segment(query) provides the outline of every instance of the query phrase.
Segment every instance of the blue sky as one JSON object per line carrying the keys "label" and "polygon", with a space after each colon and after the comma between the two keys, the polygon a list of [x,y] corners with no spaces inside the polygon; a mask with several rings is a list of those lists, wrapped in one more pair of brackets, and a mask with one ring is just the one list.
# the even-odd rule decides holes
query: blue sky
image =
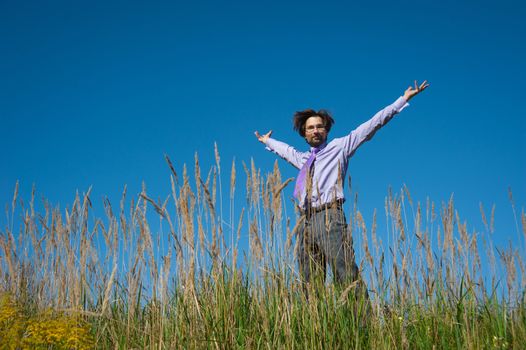
{"label": "blue sky", "polygon": [[[354,192],[367,221],[376,207],[382,214],[388,187],[398,190],[406,184],[415,200],[424,202],[427,196],[438,204],[453,194],[461,218],[467,220],[470,231],[481,229],[479,202],[488,210],[496,204],[496,241],[518,240],[507,191],[511,186],[519,212],[526,202],[526,125],[524,112],[526,45],[526,6],[518,1],[377,1],[369,2],[329,1],[278,1],[254,2],[240,1],[148,2],[126,1],[1,1],[0,5],[0,155],[0,203],[9,204],[16,181],[20,181],[21,196],[27,200],[34,183],[39,196],[64,207],[72,203],[76,191],[84,192],[93,185],[92,201],[101,208],[104,195],[117,202],[126,183],[129,195],[139,194],[143,180],[151,196],[165,198],[170,192],[169,172],[162,155],[169,154],[179,172],[185,162],[193,169],[194,153],[198,151],[204,170],[213,165],[213,144],[217,142],[225,170],[235,156],[241,175],[241,161],[249,162],[252,156],[262,171],[271,171],[275,157],[256,141],[252,131],[274,130],[274,137],[302,149],[307,145],[292,131],[291,118],[295,111],[307,108],[331,110],[336,121],[330,136],[343,136],[403,93],[411,81],[427,79],[432,85],[354,155],[349,168]],[[285,177],[295,177],[296,171],[283,161],[279,162]]]}

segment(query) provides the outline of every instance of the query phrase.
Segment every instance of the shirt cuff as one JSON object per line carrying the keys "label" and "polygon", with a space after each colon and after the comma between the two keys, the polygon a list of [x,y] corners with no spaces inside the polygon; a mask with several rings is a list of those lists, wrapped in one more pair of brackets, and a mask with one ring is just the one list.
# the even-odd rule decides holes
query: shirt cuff
{"label": "shirt cuff", "polygon": [[399,112],[400,112],[404,109],[409,106],[409,104],[403,96],[400,96],[393,104],[394,108]]}
{"label": "shirt cuff", "polygon": [[276,148],[273,147],[273,141],[274,141],[273,139],[269,137],[266,141],[265,143],[266,149],[266,150],[271,151],[272,151]]}

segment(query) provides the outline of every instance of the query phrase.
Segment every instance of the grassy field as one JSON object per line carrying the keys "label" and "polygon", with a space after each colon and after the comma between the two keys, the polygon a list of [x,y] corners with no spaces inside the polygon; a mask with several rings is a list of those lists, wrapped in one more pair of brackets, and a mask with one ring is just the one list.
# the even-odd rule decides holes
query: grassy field
{"label": "grassy field", "polygon": [[[71,206],[62,210],[45,203],[37,211],[34,196],[25,204],[18,196],[18,185],[7,211],[8,222],[0,232],[0,345],[2,349],[230,349],[275,348],[304,349],[524,349],[526,345],[525,269],[524,246],[493,247],[493,214],[481,213],[485,228],[483,232],[470,232],[455,210],[453,200],[437,205],[430,201],[414,203],[407,189],[387,194],[385,204],[386,228],[376,228],[376,218],[367,224],[355,204],[347,214],[353,237],[360,237],[361,244],[354,247],[364,257],[358,262],[369,291],[370,305],[352,297],[356,284],[336,287],[330,282],[305,289],[298,276],[294,258],[296,214],[286,205],[283,190],[291,181],[282,179],[277,164],[272,173],[264,175],[253,164],[243,165],[243,176],[236,175],[236,165],[232,163],[229,189],[222,189],[220,158],[216,149],[216,166],[203,175],[196,156],[193,177],[185,169],[180,177],[166,158],[171,170],[171,195],[164,201],[153,201],[144,189],[140,196],[129,199],[125,189],[119,206],[103,201],[104,215],[99,218],[94,216],[89,192],[76,198]],[[516,213],[513,205],[522,241],[526,235],[526,214]],[[235,190],[240,176],[245,185]]]}

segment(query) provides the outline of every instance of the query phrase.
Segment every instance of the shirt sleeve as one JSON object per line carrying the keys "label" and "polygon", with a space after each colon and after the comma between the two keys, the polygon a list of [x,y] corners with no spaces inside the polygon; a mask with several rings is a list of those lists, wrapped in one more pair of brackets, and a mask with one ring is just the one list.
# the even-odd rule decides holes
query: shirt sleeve
{"label": "shirt sleeve", "polygon": [[392,104],[379,111],[370,119],[362,124],[354,130],[347,136],[344,137],[338,140],[342,142],[344,151],[347,157],[351,157],[358,148],[360,146],[365,142],[370,140],[378,130],[389,122],[396,114],[400,112],[409,105],[405,99],[401,96]]}
{"label": "shirt sleeve", "polygon": [[295,167],[300,169],[308,158],[309,156],[309,152],[299,152],[293,147],[283,142],[270,138],[266,142],[266,149],[278,155],[285,160]]}

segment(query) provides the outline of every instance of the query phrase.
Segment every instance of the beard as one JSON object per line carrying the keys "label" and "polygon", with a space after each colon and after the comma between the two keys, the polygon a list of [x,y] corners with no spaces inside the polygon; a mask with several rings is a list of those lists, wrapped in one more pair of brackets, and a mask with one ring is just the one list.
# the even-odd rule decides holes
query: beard
{"label": "beard", "polygon": [[318,135],[320,136],[314,136],[307,138],[307,143],[312,147],[317,147],[321,145],[325,142],[327,138],[323,135]]}

